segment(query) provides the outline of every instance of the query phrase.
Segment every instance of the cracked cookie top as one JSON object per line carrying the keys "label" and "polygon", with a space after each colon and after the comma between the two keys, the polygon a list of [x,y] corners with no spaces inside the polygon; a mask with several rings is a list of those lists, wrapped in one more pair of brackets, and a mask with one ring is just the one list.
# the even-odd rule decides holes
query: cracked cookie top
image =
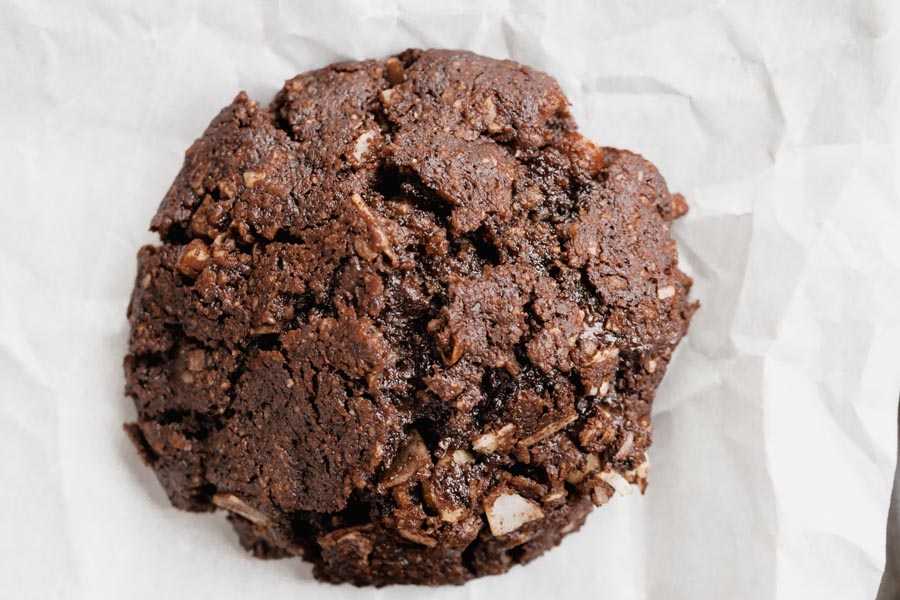
{"label": "cracked cookie top", "polygon": [[129,310],[131,337],[126,363],[127,389],[139,413],[128,432],[176,506],[190,510],[227,509],[247,545],[262,555],[304,554],[324,579],[369,583],[462,581],[528,560],[580,524],[589,506],[645,482],[650,406],[672,351],[686,330],[695,305],[688,299],[690,279],[680,271],[668,225],[687,210],[650,162],[631,152],[598,147],[577,133],[563,94],[553,78],[526,67],[459,51],[409,50],[387,60],[336,64],[289,79],[267,109],[240,93],[188,150],[182,168],[151,223],[162,243],[140,250],[137,281]]}

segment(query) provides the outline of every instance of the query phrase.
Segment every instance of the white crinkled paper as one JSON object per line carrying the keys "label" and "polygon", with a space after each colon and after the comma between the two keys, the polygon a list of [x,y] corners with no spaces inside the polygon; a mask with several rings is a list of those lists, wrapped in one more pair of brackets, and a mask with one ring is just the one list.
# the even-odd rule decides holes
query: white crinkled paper
{"label": "white crinkled paper", "polygon": [[[2,0],[0,12],[0,595],[6,598],[460,598],[479,599],[584,597],[622,599],[873,599],[884,564],[885,525],[895,461],[897,399],[900,388],[900,9],[894,0],[705,1],[691,0],[573,2],[513,1],[149,2]],[[125,314],[139,246],[154,240],[146,228],[191,142],[240,88],[266,103],[288,76],[338,60],[380,57],[411,47],[462,47],[530,64],[557,77],[585,134],[601,143],[644,153],[688,200],[691,213],[674,226],[683,265],[695,278],[694,295],[703,305],[671,365],[654,407],[655,436],[648,494],[618,498],[593,514],[583,530],[531,565],[459,588],[362,590],[318,584],[301,560],[257,561],[242,552],[223,515],[192,515],[171,509],[152,472],[143,467],[119,426],[134,415],[120,368],[127,337]]]}

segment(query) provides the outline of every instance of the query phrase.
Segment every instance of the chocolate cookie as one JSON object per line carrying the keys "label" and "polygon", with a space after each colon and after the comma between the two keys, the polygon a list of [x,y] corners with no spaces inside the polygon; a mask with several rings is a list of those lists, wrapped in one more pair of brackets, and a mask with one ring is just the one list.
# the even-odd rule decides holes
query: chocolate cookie
{"label": "chocolate cookie", "polygon": [[128,395],[134,399],[138,417],[126,430],[177,508],[196,511],[226,510],[244,546],[259,557],[303,556],[322,580],[363,585],[460,583],[530,561],[580,527],[592,506],[646,485],[651,401],[696,306],[688,298],[690,279],[679,270],[669,224],[687,210],[682,196],[670,194],[655,167],[635,153],[598,147],[577,133],[563,94],[553,78],[520,65],[463,52],[410,50],[387,60],[337,64],[290,79],[267,109],[240,93],[187,152],[183,167],[151,223],[162,244],[141,249],[130,311],[131,337],[125,364]]}

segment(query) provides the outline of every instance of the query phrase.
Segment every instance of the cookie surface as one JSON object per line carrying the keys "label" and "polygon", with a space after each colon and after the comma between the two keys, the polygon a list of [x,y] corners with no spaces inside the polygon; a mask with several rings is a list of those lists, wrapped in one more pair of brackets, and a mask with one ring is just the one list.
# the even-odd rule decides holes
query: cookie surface
{"label": "cookie surface", "polygon": [[556,81],[529,68],[464,52],[411,50],[387,60],[337,64],[290,79],[267,109],[239,94],[186,153],[185,163],[151,223],[162,243],[141,249],[129,316],[131,334],[125,370],[138,418],[125,429],[177,508],[195,511],[226,510],[244,546],[260,557],[304,556],[320,579],[362,585],[459,583],[531,560],[580,527],[591,508],[646,484],[651,401],[696,306],[688,298],[690,279],[680,271],[668,225],[687,210],[650,162],[626,151],[598,147],[578,134]]}

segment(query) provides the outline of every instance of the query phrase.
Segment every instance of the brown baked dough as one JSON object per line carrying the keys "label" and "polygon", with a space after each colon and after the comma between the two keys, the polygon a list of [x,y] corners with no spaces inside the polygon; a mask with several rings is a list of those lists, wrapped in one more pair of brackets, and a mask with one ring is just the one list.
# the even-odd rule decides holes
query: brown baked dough
{"label": "brown baked dough", "polygon": [[186,153],[184,164],[151,223],[162,243],[139,250],[136,284],[128,313],[132,333],[124,368],[138,418],[125,429],[177,508],[194,511],[227,510],[244,546],[260,557],[303,556],[322,580],[362,585],[459,583],[528,562],[580,527],[593,506],[646,485],[651,401],[696,306],[687,298],[691,281],[680,269],[668,226],[687,209],[650,162],[631,152],[597,147],[578,133],[556,81],[525,66],[459,51],[410,50],[389,59],[337,64],[290,79],[267,109],[239,93]]}

